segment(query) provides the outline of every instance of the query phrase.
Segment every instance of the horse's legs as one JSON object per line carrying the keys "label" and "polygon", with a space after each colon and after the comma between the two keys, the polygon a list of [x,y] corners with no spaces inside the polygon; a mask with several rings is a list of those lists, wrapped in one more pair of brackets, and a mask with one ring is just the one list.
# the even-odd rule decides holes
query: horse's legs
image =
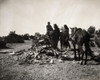
{"label": "horse's legs", "polygon": [[62,51],[62,41],[60,41],[60,46]]}
{"label": "horse's legs", "polygon": [[79,61],[80,59],[80,50],[78,49]]}
{"label": "horse's legs", "polygon": [[85,66],[87,63],[87,57],[88,51],[90,54],[90,49],[91,51],[89,44],[87,43],[85,43]]}
{"label": "horse's legs", "polygon": [[90,43],[86,43],[86,48],[89,53],[89,54],[91,57],[92,59],[93,57],[92,51],[89,44]]}
{"label": "horse's legs", "polygon": [[79,53],[78,51],[79,59],[80,61],[80,54],[82,54],[82,59],[81,64],[83,64],[83,59],[84,61],[83,57],[84,59],[84,52],[81,44],[78,44]]}
{"label": "horse's legs", "polygon": [[69,48],[70,50],[71,46],[70,45],[68,40],[66,43],[66,48],[70,47]]}
{"label": "horse's legs", "polygon": [[88,55],[88,52],[91,57],[92,60],[94,58],[92,52],[90,48],[89,43],[85,43],[85,51],[86,49],[85,54],[86,52],[85,64],[87,63],[87,53]]}
{"label": "horse's legs", "polygon": [[82,57],[81,66],[83,63],[84,51],[82,54]]}
{"label": "horse's legs", "polygon": [[69,41],[68,42],[68,46],[70,50],[71,47]]}
{"label": "horse's legs", "polygon": [[87,51],[85,51],[85,57],[86,55],[85,60],[85,66],[87,63]]}
{"label": "horse's legs", "polygon": [[66,50],[68,46],[68,42],[65,42],[65,44]]}
{"label": "horse's legs", "polygon": [[75,44],[73,44],[74,50],[74,58],[76,61],[77,56],[76,58],[76,48]]}

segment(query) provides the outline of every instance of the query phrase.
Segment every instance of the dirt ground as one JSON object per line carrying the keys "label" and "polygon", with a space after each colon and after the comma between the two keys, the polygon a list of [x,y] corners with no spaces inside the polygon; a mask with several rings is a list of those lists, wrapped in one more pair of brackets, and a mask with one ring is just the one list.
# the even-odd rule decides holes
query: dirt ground
{"label": "dirt ground", "polygon": [[[36,64],[31,64],[19,65],[17,61],[12,57],[13,56],[7,53],[14,51],[18,51],[22,49],[26,49],[30,48],[30,41],[26,41],[26,43],[18,44],[11,44],[7,45],[10,46],[10,49],[4,49],[0,50],[0,80],[100,80],[100,64],[94,61],[88,61],[87,65],[81,65],[80,66],[79,61],[70,60],[70,61],[67,60],[61,63],[59,63],[57,59],[54,60],[54,64],[42,64],[44,65]],[[91,49],[95,52],[100,52],[100,49],[98,48],[93,48]]]}

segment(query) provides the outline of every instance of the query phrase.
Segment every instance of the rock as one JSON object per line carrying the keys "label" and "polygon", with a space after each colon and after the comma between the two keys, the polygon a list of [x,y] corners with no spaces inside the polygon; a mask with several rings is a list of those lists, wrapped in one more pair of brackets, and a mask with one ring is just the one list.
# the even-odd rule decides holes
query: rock
{"label": "rock", "polygon": [[100,53],[98,52],[93,52],[94,56],[99,56],[100,58],[99,54],[100,56]]}
{"label": "rock", "polygon": [[39,63],[40,61],[35,59],[34,61],[35,63]]}
{"label": "rock", "polygon": [[17,62],[18,58],[17,56],[13,56],[14,60],[16,60]]}
{"label": "rock", "polygon": [[54,60],[52,58],[49,63],[53,64],[54,62]]}
{"label": "rock", "polygon": [[34,55],[35,58],[40,54],[36,52]]}
{"label": "rock", "polygon": [[31,55],[35,54],[34,53],[30,51],[29,54]]}
{"label": "rock", "polygon": [[43,44],[42,48],[46,48],[48,46],[44,45]]}
{"label": "rock", "polygon": [[8,54],[13,55],[15,54],[15,51],[14,50],[13,52]]}
{"label": "rock", "polygon": [[58,61],[59,63],[63,63],[64,61],[60,59]]}

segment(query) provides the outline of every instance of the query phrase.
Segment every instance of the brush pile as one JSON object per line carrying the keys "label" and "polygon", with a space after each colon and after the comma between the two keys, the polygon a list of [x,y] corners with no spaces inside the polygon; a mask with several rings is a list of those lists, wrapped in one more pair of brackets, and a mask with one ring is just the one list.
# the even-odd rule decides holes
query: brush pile
{"label": "brush pile", "polygon": [[19,64],[23,64],[27,63],[31,64],[32,63],[37,63],[41,64],[52,63],[53,65],[54,61],[55,60],[60,59],[59,62],[62,62],[62,60],[67,60],[65,59],[69,60],[71,57],[69,53],[67,51],[63,52],[62,51],[53,49],[51,45],[50,40],[49,41],[48,36],[44,35],[40,36],[41,35],[36,35],[32,41],[32,45],[31,48],[27,49],[28,50],[23,50],[16,52],[10,53],[13,55],[14,59],[18,61]]}

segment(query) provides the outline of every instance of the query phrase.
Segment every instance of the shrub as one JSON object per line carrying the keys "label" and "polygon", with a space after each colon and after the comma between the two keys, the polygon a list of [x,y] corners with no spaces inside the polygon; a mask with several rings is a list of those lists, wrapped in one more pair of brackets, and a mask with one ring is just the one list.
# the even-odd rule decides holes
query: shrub
{"label": "shrub", "polygon": [[100,29],[96,31],[95,37],[95,41],[96,45],[100,48]]}
{"label": "shrub", "polygon": [[96,45],[100,48],[100,38],[96,37],[95,40]]}
{"label": "shrub", "polygon": [[11,31],[8,36],[5,37],[5,42],[10,43],[24,43],[24,40],[22,36],[15,33],[15,31]]}
{"label": "shrub", "polygon": [[5,48],[6,46],[6,42],[2,41],[0,41],[0,48]]}
{"label": "shrub", "polygon": [[90,26],[88,29],[89,34],[94,34],[95,32],[95,26]]}
{"label": "shrub", "polygon": [[96,30],[96,34],[100,39],[100,29],[98,30]]}
{"label": "shrub", "polygon": [[29,36],[30,38],[29,34],[24,34],[23,37],[24,40],[29,40]]}
{"label": "shrub", "polygon": [[32,35],[30,35],[30,39],[34,39],[34,36]]}

